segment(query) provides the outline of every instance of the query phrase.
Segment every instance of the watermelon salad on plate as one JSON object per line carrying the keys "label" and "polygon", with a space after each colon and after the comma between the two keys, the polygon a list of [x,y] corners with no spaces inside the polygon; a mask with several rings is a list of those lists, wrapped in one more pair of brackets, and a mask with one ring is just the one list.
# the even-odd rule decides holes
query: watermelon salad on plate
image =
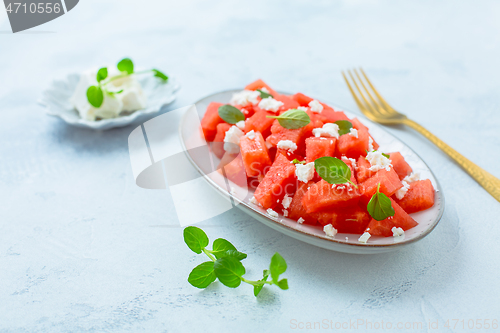
{"label": "watermelon salad on plate", "polygon": [[[382,135],[380,126],[374,124],[369,128],[364,120],[300,93],[290,95],[279,93],[261,80],[257,80],[240,91],[232,92],[225,101],[205,101],[206,108],[202,117],[200,134],[210,143],[211,151],[218,159],[217,171],[234,186],[248,188],[251,194],[242,201],[246,205],[267,215],[267,219],[283,223],[289,228],[313,230],[312,234],[324,238],[358,245],[387,244],[383,239],[392,239],[391,244],[405,241],[405,233],[415,234],[409,238],[420,238],[435,227],[442,213],[442,206],[430,217],[424,212],[436,209],[436,182],[431,172],[419,157],[387,132]],[[425,215],[425,227],[418,225]],[[405,155],[411,156],[412,161],[405,160]],[[417,157],[416,169],[411,165]],[[424,175],[430,177],[419,177],[421,169]],[[235,194],[231,186],[231,195]],[[395,147],[402,147],[399,152]]]}

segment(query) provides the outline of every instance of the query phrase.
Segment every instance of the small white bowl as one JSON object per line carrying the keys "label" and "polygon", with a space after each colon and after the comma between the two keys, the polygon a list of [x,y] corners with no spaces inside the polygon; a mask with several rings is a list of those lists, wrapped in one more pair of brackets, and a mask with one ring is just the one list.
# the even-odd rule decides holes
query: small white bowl
{"label": "small white bowl", "polygon": [[38,103],[45,107],[47,115],[59,117],[69,124],[74,126],[99,130],[104,130],[112,128],[125,126],[145,115],[150,115],[159,112],[162,106],[172,103],[176,97],[176,92],[179,88],[179,85],[175,79],[170,77],[166,84],[161,83],[159,79],[152,76],[140,76],[138,79],[147,97],[148,103],[146,108],[130,113],[125,114],[116,118],[93,121],[82,119],[77,111],[69,101],[75,90],[80,78],[80,74],[70,74],[63,80],[54,80],[51,84],[49,88],[42,92],[42,96]]}

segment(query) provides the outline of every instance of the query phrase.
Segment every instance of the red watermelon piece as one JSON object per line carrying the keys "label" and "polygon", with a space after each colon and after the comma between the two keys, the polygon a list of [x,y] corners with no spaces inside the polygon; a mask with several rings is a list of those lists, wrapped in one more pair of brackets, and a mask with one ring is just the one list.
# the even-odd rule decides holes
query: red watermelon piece
{"label": "red watermelon piece", "polygon": [[398,175],[401,180],[405,179],[404,178],[412,173],[412,169],[410,165],[406,162],[404,158],[401,154],[400,152],[394,152],[389,154],[390,156],[391,163],[393,166],[395,171]]}
{"label": "red watermelon piece", "polygon": [[218,158],[222,158],[225,152],[224,147],[224,140],[226,132],[229,130],[232,125],[229,124],[224,122],[225,123],[219,123],[217,126],[217,133],[213,141],[212,145],[212,149],[214,153]]}
{"label": "red watermelon piece", "polygon": [[275,119],[271,118],[267,118],[267,116],[275,116],[276,114],[266,111],[262,110],[255,106],[256,111],[250,118],[246,119],[245,124],[245,132],[249,132],[252,130],[260,132],[266,138],[270,133],[270,129]]}
{"label": "red watermelon piece", "polygon": [[302,202],[308,213],[317,212],[323,210],[356,206],[358,203],[360,196],[359,190],[351,185],[337,185],[333,186],[324,180],[323,179],[311,186],[303,198]]}
{"label": "red watermelon piece", "polygon": [[376,174],[376,172],[368,170],[371,166],[370,162],[363,156],[358,157],[357,166],[357,170],[356,177],[357,175],[357,180],[359,183],[363,183],[365,181],[369,178]]}
{"label": "red watermelon piece", "polygon": [[207,142],[213,141],[215,136],[217,132],[217,125],[223,122],[222,118],[219,117],[218,112],[218,108],[225,104],[221,103],[213,102],[209,104],[209,105],[201,121],[201,125],[203,133]]}
{"label": "red watermelon piece", "polygon": [[242,156],[245,169],[248,177],[256,177],[261,176],[263,177],[267,169],[272,164],[267,147],[261,133],[259,132],[255,132],[255,137],[252,139],[245,135],[241,137],[240,142],[240,148]]}
{"label": "red watermelon piece", "polygon": [[403,199],[397,201],[400,206],[408,213],[413,213],[428,209],[434,205],[435,199],[435,190],[430,179],[425,179],[427,180],[422,180],[413,182],[409,184],[410,186],[408,190]]}
{"label": "red watermelon piece", "polygon": [[371,217],[366,210],[358,206],[353,207],[322,212],[317,213],[318,217],[317,218],[319,223],[322,225],[332,224],[333,227],[340,233],[346,233],[359,234],[363,232],[371,221]]}
{"label": "red watermelon piece", "polygon": [[329,156],[333,157],[336,149],[337,139],[335,138],[310,137],[305,140],[306,148],[306,159],[307,163],[312,162],[318,158],[325,156]]}
{"label": "red watermelon piece", "polygon": [[305,220],[303,223],[313,225],[317,225],[317,213],[307,213],[305,208],[302,203],[302,200],[309,187],[315,183],[313,181],[307,182],[309,183],[300,182],[294,195],[293,196],[292,201],[289,208],[289,216],[291,219],[298,220],[301,218]]}
{"label": "red watermelon piece", "polygon": [[286,193],[293,193],[296,186],[295,165],[289,161],[286,157],[281,154],[278,154],[274,162],[268,172],[267,172],[254,193],[255,199],[266,209],[274,207],[278,204],[278,200],[282,199]]}
{"label": "red watermelon piece", "polygon": [[390,198],[392,206],[395,211],[395,215],[386,219],[379,221],[372,219],[368,225],[366,230],[373,236],[381,236],[386,237],[393,236],[392,227],[399,227],[406,231],[414,227],[419,224],[406,212],[391,198]]}
{"label": "red watermelon piece", "polygon": [[383,193],[389,197],[391,196],[399,189],[403,186],[397,174],[392,167],[389,172],[384,169],[380,170],[373,176],[369,178],[364,182],[359,185],[360,190],[362,194],[361,201],[367,205],[372,196],[376,193],[378,184],[380,183],[380,192]]}
{"label": "red watermelon piece", "polygon": [[360,155],[361,156],[366,156],[369,144],[369,135],[367,131],[362,128],[358,129],[358,137],[353,136],[349,134],[345,134],[340,136],[338,143],[337,149],[340,155],[344,155],[350,158],[358,159]]}
{"label": "red watermelon piece", "polygon": [[247,183],[247,179],[245,170],[242,158],[240,154],[230,154],[226,152],[222,158],[220,163],[218,167],[218,172],[225,176],[228,179],[237,185],[241,186],[245,186]]}
{"label": "red watermelon piece", "polygon": [[259,79],[249,84],[244,88],[247,90],[253,90],[262,89],[263,87],[267,89],[271,95],[276,96],[274,95],[278,95],[276,91],[275,91],[261,79]]}
{"label": "red watermelon piece", "polygon": [[280,108],[278,111],[281,113],[290,109],[295,109],[300,106],[299,103],[290,97],[285,95],[278,95],[280,94],[276,95],[273,98],[284,103]]}

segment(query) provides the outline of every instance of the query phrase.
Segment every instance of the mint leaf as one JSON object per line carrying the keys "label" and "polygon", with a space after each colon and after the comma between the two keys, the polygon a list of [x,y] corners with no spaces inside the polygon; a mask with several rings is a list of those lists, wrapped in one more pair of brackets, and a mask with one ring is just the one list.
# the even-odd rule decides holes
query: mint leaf
{"label": "mint leaf", "polygon": [[296,129],[301,128],[309,124],[311,120],[309,116],[305,111],[296,109],[291,109],[278,116],[267,116],[267,118],[273,118],[278,119],[280,125],[285,128],[290,129]]}
{"label": "mint leaf", "polygon": [[288,288],[288,284],[287,279],[283,279],[281,280],[277,283],[277,284],[279,288],[283,290],[287,290]]}
{"label": "mint leaf", "polygon": [[247,254],[240,252],[236,250],[229,250],[225,252],[222,257],[225,257],[230,256],[235,258],[240,261],[246,258],[247,258]]}
{"label": "mint leaf", "polygon": [[217,260],[214,264],[214,268],[215,274],[221,283],[231,288],[237,288],[241,283],[241,279],[242,275],[244,275],[246,271],[243,265],[235,257],[228,256]]}
{"label": "mint leaf", "polygon": [[106,92],[110,95],[114,95],[122,93],[124,90],[122,89],[118,91],[108,91]]}
{"label": "mint leaf", "polygon": [[213,248],[211,252],[217,259],[219,259],[225,256],[227,251],[232,250],[236,251],[236,249],[233,244],[226,240],[221,238],[217,238],[213,243]]}
{"label": "mint leaf", "polygon": [[169,77],[160,71],[156,69],[151,70],[153,71],[155,77],[157,77],[161,79],[165,82],[167,82],[169,78],[167,78]]}
{"label": "mint leaf", "polygon": [[90,86],[87,90],[87,98],[90,104],[95,107],[98,108],[102,105],[104,100],[104,96],[103,92],[101,88],[97,86]]}
{"label": "mint leaf", "polygon": [[205,247],[209,245],[209,241],[208,237],[202,229],[195,227],[191,226],[186,228],[185,228],[183,233],[185,242],[190,249],[195,253],[200,254]]}
{"label": "mint leaf", "polygon": [[[254,296],[257,296],[263,288],[264,284],[262,283],[263,284],[258,284],[254,285]],[[270,274],[270,271],[268,270],[264,270],[263,273],[263,277],[262,279],[257,281],[258,282],[263,282],[267,281],[268,278]]]}
{"label": "mint leaf", "polygon": [[280,254],[276,252],[271,259],[270,268],[269,270],[274,284],[279,284],[278,280],[280,275],[284,273],[286,271],[287,267],[286,261],[284,259]]}
{"label": "mint leaf", "polygon": [[316,171],[320,177],[326,181],[330,184],[337,184],[350,183],[357,187],[356,185],[351,182],[351,171],[347,164],[337,158],[333,157],[326,156],[316,159],[314,162]]}
{"label": "mint leaf", "polygon": [[353,127],[351,122],[346,120],[339,120],[335,122],[339,127],[339,132],[338,130],[339,136],[349,133],[351,128]]}
{"label": "mint leaf", "polygon": [[395,211],[393,207],[390,199],[383,193],[379,192],[380,182],[377,187],[377,191],[372,197],[367,205],[367,209],[369,213],[375,220],[380,221],[395,215]]}
{"label": "mint leaf", "polygon": [[389,159],[390,159],[390,155],[389,154],[381,153],[383,156]]}
{"label": "mint leaf", "polygon": [[307,162],[303,161],[299,161],[298,159],[295,159],[291,162],[294,164],[304,164]]}
{"label": "mint leaf", "polygon": [[122,72],[127,72],[128,74],[132,74],[134,71],[134,65],[131,59],[127,58],[125,58],[121,60],[117,65],[118,70]]}
{"label": "mint leaf", "polygon": [[261,99],[270,98],[268,97],[273,97],[272,95],[263,91],[259,89],[255,90],[258,91],[260,94]]}
{"label": "mint leaf", "polygon": [[214,270],[214,261],[209,261],[201,264],[194,268],[190,274],[189,273],[188,282],[195,287],[200,288],[205,288],[209,286],[213,282],[217,279]]}
{"label": "mint leaf", "polygon": [[241,111],[235,107],[230,105],[223,105],[218,108],[218,113],[221,118],[226,122],[230,124],[235,124],[240,121],[245,120],[245,117]]}
{"label": "mint leaf", "polygon": [[108,75],[108,71],[106,67],[103,67],[98,70],[96,77],[97,82],[101,82],[102,80],[106,79]]}

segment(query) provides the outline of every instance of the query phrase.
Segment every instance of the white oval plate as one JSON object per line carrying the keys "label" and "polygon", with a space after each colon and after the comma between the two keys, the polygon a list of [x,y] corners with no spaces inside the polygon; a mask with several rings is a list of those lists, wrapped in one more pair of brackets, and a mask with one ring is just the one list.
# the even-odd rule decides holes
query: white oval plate
{"label": "white oval plate", "polygon": [[80,74],[70,74],[63,80],[54,80],[51,84],[49,88],[42,92],[42,96],[38,103],[46,108],[46,113],[49,115],[59,117],[69,124],[74,126],[99,130],[104,130],[112,128],[125,126],[145,115],[150,115],[159,112],[162,106],[173,102],[176,97],[176,92],[179,88],[179,85],[174,78],[170,78],[166,84],[161,83],[158,79],[152,76],[143,76],[138,78],[147,97],[148,105],[145,109],[140,110],[120,116],[116,118],[93,121],[85,120],[80,117],[78,112],[71,103],[70,99],[75,90],[80,78]]}
{"label": "white oval plate", "polygon": [[[211,185],[221,194],[232,199],[243,211],[266,225],[287,235],[310,244],[334,251],[357,254],[372,254],[392,251],[420,240],[431,232],[440,220],[444,211],[444,197],[440,186],[431,170],[418,155],[401,141],[386,131],[379,125],[358,114],[343,110],[334,104],[328,103],[338,111],[344,111],[348,117],[356,117],[364,124],[369,127],[372,136],[384,152],[390,152],[399,151],[415,172],[419,172],[422,179],[430,179],[436,191],[435,204],[430,209],[410,215],[418,222],[418,226],[406,231],[403,237],[380,237],[372,236],[366,244],[357,242],[360,235],[339,233],[333,238],[327,237],[321,228],[307,225],[301,225],[292,219],[286,218],[281,215],[276,219],[271,218],[264,209],[250,203],[249,199],[253,196],[253,190],[239,187],[231,183],[231,191],[228,191],[227,180],[217,172],[213,172],[208,175],[202,171],[202,167],[195,162],[188,153],[189,149],[197,147],[201,136],[201,132],[188,117],[182,117],[179,127],[180,139],[188,158],[194,166]],[[239,89],[220,92],[206,97],[195,103],[201,118],[210,102],[216,102],[227,103],[234,92],[242,91]],[[220,160],[212,153],[213,165],[218,165]]]}

